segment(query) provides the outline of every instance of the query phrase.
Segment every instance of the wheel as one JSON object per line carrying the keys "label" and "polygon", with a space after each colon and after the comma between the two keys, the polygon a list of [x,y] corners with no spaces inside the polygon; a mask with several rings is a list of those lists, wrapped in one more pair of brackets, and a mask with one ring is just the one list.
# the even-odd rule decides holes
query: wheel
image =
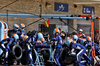
{"label": "wheel", "polygon": [[49,60],[50,53],[49,50],[45,49],[47,50],[42,50],[41,53],[43,56],[45,64],[47,61],[48,60]]}
{"label": "wheel", "polygon": [[67,48],[63,50],[59,60],[62,66],[72,64],[74,63],[76,59],[76,54],[75,56],[73,55],[69,55],[68,51],[69,53],[69,48],[68,50]]}
{"label": "wheel", "polygon": [[12,52],[16,60],[20,60],[22,57],[22,48],[18,45],[14,45],[12,48]]}

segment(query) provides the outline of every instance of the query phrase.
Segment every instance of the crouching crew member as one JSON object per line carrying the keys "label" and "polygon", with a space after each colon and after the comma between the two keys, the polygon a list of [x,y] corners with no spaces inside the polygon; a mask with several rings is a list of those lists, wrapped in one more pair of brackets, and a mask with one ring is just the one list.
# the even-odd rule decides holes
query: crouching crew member
{"label": "crouching crew member", "polygon": [[26,54],[27,58],[27,63],[25,64],[34,66],[33,63],[32,53],[32,49],[31,49],[33,45],[32,44],[30,40],[31,39],[27,37],[29,36],[25,35],[23,38],[24,41],[23,44]]}
{"label": "crouching crew member", "polygon": [[[98,44],[94,43],[95,53],[97,56],[98,54],[100,58],[100,50]],[[87,39],[85,47],[86,47],[86,48],[90,46],[91,48],[91,37],[89,36],[87,36]]]}
{"label": "crouching crew member", "polygon": [[66,42],[67,46],[71,48],[71,52],[73,52],[77,47],[81,49],[80,50],[77,55],[77,62],[78,66],[81,66],[81,55],[82,57],[85,52],[86,52],[86,48],[82,45],[77,43],[76,42],[75,40],[71,41],[72,40],[67,40]]}
{"label": "crouching crew member", "polygon": [[5,60],[4,58],[5,64],[8,64],[8,58],[9,50],[11,53],[10,46],[12,44],[16,44],[16,43],[19,38],[20,37],[16,34],[14,34],[13,33],[12,38],[8,38],[1,41],[0,43],[0,47],[3,51],[3,52],[5,55]]}

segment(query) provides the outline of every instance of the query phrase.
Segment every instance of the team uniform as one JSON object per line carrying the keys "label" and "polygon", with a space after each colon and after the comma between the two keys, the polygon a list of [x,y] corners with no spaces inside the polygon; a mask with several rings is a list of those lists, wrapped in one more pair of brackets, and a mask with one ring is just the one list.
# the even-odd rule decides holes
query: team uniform
{"label": "team uniform", "polygon": [[86,48],[82,45],[77,43],[72,43],[72,49],[76,49],[77,47],[80,48],[80,51],[77,55],[77,61],[79,66],[81,66],[81,55],[82,57],[85,52],[86,52]]}
{"label": "team uniform", "polygon": [[23,47],[25,50],[25,51],[27,58],[27,63],[25,64],[29,65],[33,65],[33,64],[32,51],[31,47],[33,47],[32,43],[30,42],[33,42],[29,39],[32,39],[26,35],[25,35],[23,39],[24,39],[23,46]]}
{"label": "team uniform", "polygon": [[[54,56],[54,60],[56,64],[56,65],[61,66],[60,62],[59,64],[59,59],[61,51],[62,45],[62,39],[60,35],[58,34],[54,36],[56,37],[54,38],[52,38],[51,41],[57,41],[57,44],[55,50]],[[57,28],[56,27],[56,29],[57,29]]]}
{"label": "team uniform", "polygon": [[11,45],[15,45],[17,41],[19,38],[17,34],[13,34],[13,37],[12,35],[13,38],[9,38],[5,39],[0,42],[0,47],[3,51],[5,55],[5,64],[8,63],[8,55],[10,51],[11,53],[10,46]]}

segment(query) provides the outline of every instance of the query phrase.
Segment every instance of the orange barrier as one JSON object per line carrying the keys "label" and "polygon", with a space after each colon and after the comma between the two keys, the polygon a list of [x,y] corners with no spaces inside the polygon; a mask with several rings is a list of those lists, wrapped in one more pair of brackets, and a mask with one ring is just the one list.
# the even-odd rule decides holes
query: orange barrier
{"label": "orange barrier", "polygon": [[94,41],[94,22],[91,22],[91,47],[92,57],[95,58],[95,54]]}
{"label": "orange barrier", "polygon": [[2,21],[0,21],[0,22],[4,24],[4,39],[8,38],[7,37],[7,31],[6,33],[7,29],[5,23]]}
{"label": "orange barrier", "polygon": [[80,17],[93,17],[90,15],[80,15]]}

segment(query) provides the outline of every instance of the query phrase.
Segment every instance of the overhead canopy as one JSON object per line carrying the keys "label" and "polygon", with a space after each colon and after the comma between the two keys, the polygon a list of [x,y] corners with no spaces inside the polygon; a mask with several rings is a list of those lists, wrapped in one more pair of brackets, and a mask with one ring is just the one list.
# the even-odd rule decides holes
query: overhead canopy
{"label": "overhead canopy", "polygon": [[[47,18],[60,19],[58,18],[65,19],[86,19],[85,15],[84,17],[82,17],[78,15],[66,15],[54,14],[43,14],[42,16],[41,14],[41,18]],[[27,14],[7,14],[9,15],[5,14],[0,14],[0,16],[7,17],[7,16],[10,17],[16,17],[29,18],[40,18],[40,16],[40,15]],[[93,17],[94,19],[98,19],[100,17]],[[91,19],[91,17],[88,18]]]}

